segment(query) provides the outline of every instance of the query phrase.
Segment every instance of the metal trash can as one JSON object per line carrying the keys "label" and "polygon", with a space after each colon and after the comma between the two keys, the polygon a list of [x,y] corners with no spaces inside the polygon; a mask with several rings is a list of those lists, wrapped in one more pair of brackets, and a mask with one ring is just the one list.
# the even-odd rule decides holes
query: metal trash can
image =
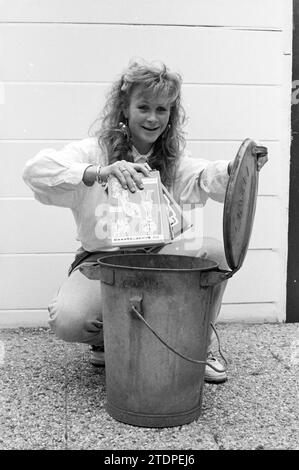
{"label": "metal trash can", "polygon": [[91,279],[100,279],[102,283],[102,301],[106,372],[107,412],[117,420],[134,425],[146,427],[163,427],[176,426],[188,423],[199,417],[201,409],[212,294],[215,285],[229,278],[239,270],[245,258],[250,238],[254,217],[258,184],[258,175],[254,153],[267,151],[266,147],[259,147],[250,139],[246,139],[238,151],[230,177],[225,198],[223,220],[223,234],[226,258],[231,271],[220,270],[213,260],[174,255],[132,254],[103,256],[95,265],[81,267],[81,271]]}

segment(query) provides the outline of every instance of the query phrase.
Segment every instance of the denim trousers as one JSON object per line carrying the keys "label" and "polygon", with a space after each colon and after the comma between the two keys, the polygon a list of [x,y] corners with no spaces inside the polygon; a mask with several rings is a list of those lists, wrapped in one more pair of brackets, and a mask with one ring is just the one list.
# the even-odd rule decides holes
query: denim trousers
{"label": "denim trousers", "polygon": [[[98,280],[91,280],[81,273],[77,266],[60,287],[56,295],[48,306],[50,327],[57,337],[65,341],[83,343],[96,346],[103,346],[103,332],[101,298],[101,282]],[[218,240],[211,238],[203,238],[189,244],[182,240],[166,245],[159,251],[159,254],[170,254],[191,256],[208,258],[218,263],[221,269],[228,269],[223,248],[223,244]],[[227,280],[216,285],[213,291],[212,310],[210,313],[210,321],[215,323],[219,314],[221,308],[222,298],[227,284]],[[208,341],[210,351],[215,346],[215,335],[211,327]]]}

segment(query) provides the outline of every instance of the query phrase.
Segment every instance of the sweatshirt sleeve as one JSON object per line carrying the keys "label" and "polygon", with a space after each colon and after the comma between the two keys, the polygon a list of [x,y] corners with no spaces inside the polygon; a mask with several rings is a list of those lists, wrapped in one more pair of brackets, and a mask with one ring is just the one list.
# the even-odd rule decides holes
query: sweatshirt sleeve
{"label": "sweatshirt sleeve", "polygon": [[209,197],[214,200],[218,202],[224,202],[226,190],[229,178],[228,170],[228,166],[229,162],[224,160],[218,160],[214,162],[209,162],[205,169],[200,173],[199,178],[199,184],[201,188],[205,193]]}
{"label": "sweatshirt sleeve", "polygon": [[199,203],[204,205],[209,197],[214,200],[220,202],[224,201],[226,189],[229,177],[228,172],[228,167],[229,161],[221,160],[210,162],[209,160],[193,158],[187,154],[182,156],[177,165],[173,191],[175,199],[181,204],[194,203]]}
{"label": "sweatshirt sleeve", "polygon": [[48,149],[43,149],[26,163],[23,173],[23,178],[25,182],[32,190],[36,199],[45,204],[74,208],[78,199],[78,194],[84,185],[82,178],[85,170],[89,165],[97,163],[99,150],[96,139],[92,138],[88,138],[77,142],[70,143],[60,150]]}

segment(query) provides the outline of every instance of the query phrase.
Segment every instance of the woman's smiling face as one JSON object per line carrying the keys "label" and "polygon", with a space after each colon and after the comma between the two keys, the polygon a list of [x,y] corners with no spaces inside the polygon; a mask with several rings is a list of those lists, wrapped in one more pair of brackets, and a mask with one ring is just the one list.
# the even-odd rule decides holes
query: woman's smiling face
{"label": "woman's smiling face", "polygon": [[133,144],[140,153],[143,154],[147,153],[155,142],[164,131],[166,129],[170,115],[170,101],[163,95],[154,95],[150,92],[146,92],[141,86],[137,86],[132,92],[128,107],[125,113],[125,117],[128,119],[128,123],[132,138]]}

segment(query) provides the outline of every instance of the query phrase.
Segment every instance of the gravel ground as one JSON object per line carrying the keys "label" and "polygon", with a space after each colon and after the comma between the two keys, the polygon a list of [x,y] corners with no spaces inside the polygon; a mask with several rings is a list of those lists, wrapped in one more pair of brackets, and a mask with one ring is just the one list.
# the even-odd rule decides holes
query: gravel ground
{"label": "gravel ground", "polygon": [[169,428],[141,428],[118,422],[108,415],[105,409],[105,369],[91,367],[89,360],[89,348],[85,345],[65,343],[59,340],[47,329],[0,329],[0,450],[23,449],[38,450],[42,449],[99,450],[145,449],[154,450],[249,450],[262,449],[299,450],[298,409],[299,347],[299,324],[218,324],[222,346],[229,363],[229,380],[221,385],[205,384],[201,417],[190,424]]}

